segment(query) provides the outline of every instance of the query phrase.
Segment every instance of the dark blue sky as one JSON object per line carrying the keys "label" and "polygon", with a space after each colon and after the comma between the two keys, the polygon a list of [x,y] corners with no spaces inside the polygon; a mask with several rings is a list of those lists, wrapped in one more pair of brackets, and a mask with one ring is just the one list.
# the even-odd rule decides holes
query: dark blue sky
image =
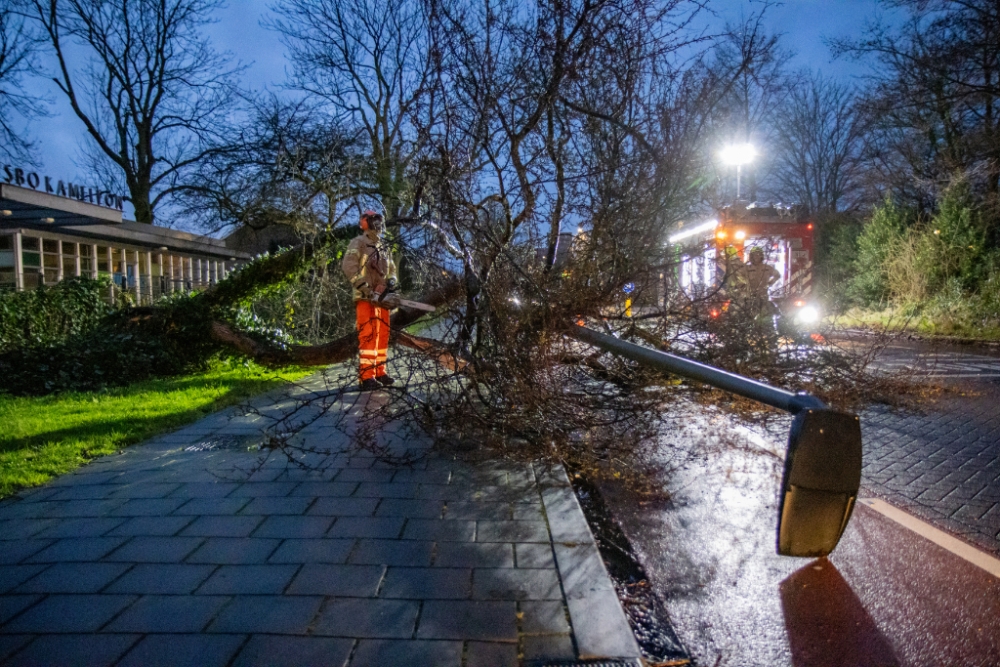
{"label": "dark blue sky", "polygon": [[[857,35],[879,10],[877,0],[790,0],[783,5],[769,8],[766,24],[771,31],[784,33],[784,46],[796,51],[793,67],[808,67],[847,81],[864,71],[855,63],[833,60],[824,38]],[[229,51],[249,66],[245,79],[246,86],[253,88],[276,87],[284,80],[288,64],[278,35],[259,24],[267,13],[270,0],[231,0],[228,7],[218,13],[218,22],[209,28],[210,35],[218,49]],[[93,184],[94,179],[85,172],[80,147],[86,138],[82,125],[53,85],[37,79],[31,86],[46,93],[54,102],[51,116],[34,121],[31,134],[37,142],[40,171],[55,178]],[[715,0],[711,6],[718,16],[714,21],[719,24],[728,20],[738,22],[740,16],[757,7],[756,3],[737,0]]]}

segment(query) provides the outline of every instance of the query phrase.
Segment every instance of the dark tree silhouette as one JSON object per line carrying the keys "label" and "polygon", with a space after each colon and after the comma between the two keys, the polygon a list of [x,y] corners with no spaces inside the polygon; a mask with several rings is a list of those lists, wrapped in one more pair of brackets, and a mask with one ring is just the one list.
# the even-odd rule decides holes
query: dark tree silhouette
{"label": "dark tree silhouette", "polygon": [[863,159],[868,129],[861,114],[857,111],[855,92],[849,87],[816,75],[803,77],[801,84],[792,88],[776,110],[774,123],[773,156],[775,189],[785,198],[805,204],[815,213],[833,213],[854,209],[863,202],[865,166]]}
{"label": "dark tree silhouette", "polygon": [[[138,222],[153,223],[157,206],[186,186],[185,174],[207,156],[223,130],[236,98],[235,73],[227,56],[215,52],[201,30],[221,0],[30,0],[58,60],[58,73],[54,80],[91,136],[98,157],[126,187]],[[87,55],[83,64],[75,63],[81,52]]]}
{"label": "dark tree silhouette", "polygon": [[765,188],[775,151],[773,147],[776,139],[775,116],[783,101],[797,82],[797,74],[788,71],[787,64],[793,54],[783,46],[780,34],[768,32],[765,21],[769,2],[739,24],[728,25],[715,51],[711,66],[717,78],[729,82],[714,112],[715,150],[728,143],[750,143],[765,151],[753,162],[743,166],[746,199],[757,200],[759,187]]}
{"label": "dark tree silhouette", "polygon": [[872,66],[870,75],[871,91],[866,104],[875,125],[871,156],[882,186],[924,207],[931,206],[942,188],[960,171],[995,203],[1000,191],[1000,5],[992,0],[887,0],[886,5],[906,11],[907,19],[898,28],[875,22],[861,39],[836,41],[837,52],[868,60]]}
{"label": "dark tree silhouette", "polygon": [[343,125],[304,101],[286,102],[271,96],[256,101],[245,123],[233,128],[226,141],[202,161],[192,182],[181,194],[182,211],[202,228],[216,231],[223,228],[244,227],[259,230],[276,225],[289,226],[300,233],[313,234],[338,225],[348,218],[354,223],[357,211],[341,205],[369,193],[364,185],[371,163],[362,132]]}
{"label": "dark tree silhouette", "polygon": [[378,198],[391,222],[400,215],[408,185],[408,169],[427,141],[427,133],[435,121],[432,82],[432,61],[426,5],[418,0],[282,0],[274,5],[276,17],[269,25],[283,35],[293,67],[292,88],[306,93],[315,106],[329,114],[328,126],[356,127],[367,141],[370,161],[366,172],[358,174],[354,187],[358,194]]}
{"label": "dark tree silhouette", "polygon": [[19,2],[10,1],[0,5],[0,158],[36,164],[31,155],[32,144],[25,129],[19,126],[19,120],[27,121],[46,114],[46,101],[39,96],[25,92],[24,83],[27,76],[37,73],[39,49],[41,42],[34,25],[25,16]]}

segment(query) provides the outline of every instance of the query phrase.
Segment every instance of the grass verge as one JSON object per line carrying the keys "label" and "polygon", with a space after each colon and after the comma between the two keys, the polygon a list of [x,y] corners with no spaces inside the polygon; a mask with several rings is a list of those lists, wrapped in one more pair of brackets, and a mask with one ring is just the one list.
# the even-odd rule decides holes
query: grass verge
{"label": "grass verge", "polygon": [[11,495],[20,489],[39,485],[99,457],[194,421],[208,414],[307,375],[316,369],[287,368],[276,371],[238,361],[218,361],[207,372],[137,383],[126,387],[97,392],[77,392],[38,397],[16,397],[0,393],[0,498]]}
{"label": "grass verge", "polygon": [[913,313],[904,307],[890,307],[880,311],[854,308],[830,320],[839,327],[871,329],[892,332],[909,332],[929,337],[952,338],[985,341],[1000,341],[1000,325],[988,322],[970,322],[965,318],[947,316],[931,316],[920,313]]}

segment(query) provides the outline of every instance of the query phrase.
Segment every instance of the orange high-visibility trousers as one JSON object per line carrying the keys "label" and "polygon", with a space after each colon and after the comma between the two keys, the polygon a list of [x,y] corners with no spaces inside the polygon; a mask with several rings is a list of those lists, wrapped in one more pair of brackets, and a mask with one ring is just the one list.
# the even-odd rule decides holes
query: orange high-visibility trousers
{"label": "orange high-visibility trousers", "polygon": [[356,322],[359,338],[360,366],[360,377],[362,381],[386,375],[386,365],[389,334],[389,321],[390,313],[389,309],[379,307],[368,301],[361,300],[356,302]]}

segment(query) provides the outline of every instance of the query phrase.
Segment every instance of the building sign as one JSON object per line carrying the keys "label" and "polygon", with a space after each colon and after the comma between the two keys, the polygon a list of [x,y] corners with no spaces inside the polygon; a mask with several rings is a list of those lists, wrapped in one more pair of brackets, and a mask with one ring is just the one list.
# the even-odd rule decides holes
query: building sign
{"label": "building sign", "polygon": [[36,172],[30,172],[20,168],[4,164],[2,174],[3,182],[20,187],[26,187],[52,194],[122,211],[124,201],[123,197],[111,191],[62,181],[54,181],[48,176],[41,176]]}

